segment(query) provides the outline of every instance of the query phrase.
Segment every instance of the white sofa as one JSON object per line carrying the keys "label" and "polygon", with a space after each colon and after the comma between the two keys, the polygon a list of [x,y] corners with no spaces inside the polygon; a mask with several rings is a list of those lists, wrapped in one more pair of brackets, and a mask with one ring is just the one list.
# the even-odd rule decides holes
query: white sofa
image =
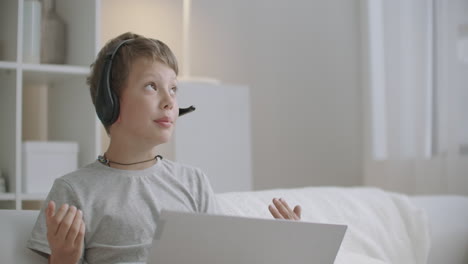
{"label": "white sofa", "polygon": [[[348,229],[337,257],[335,263],[375,264],[379,263],[406,264],[428,263],[433,264],[468,264],[468,196],[418,196],[412,197],[371,188],[345,188],[311,187],[298,189],[283,189],[238,193],[225,193],[217,195],[223,214],[265,218],[271,218],[267,208],[272,197],[284,197],[291,205],[300,204],[303,208],[303,221],[346,224]],[[37,211],[0,210],[0,264],[47,263],[47,261],[24,247],[37,216]]]}

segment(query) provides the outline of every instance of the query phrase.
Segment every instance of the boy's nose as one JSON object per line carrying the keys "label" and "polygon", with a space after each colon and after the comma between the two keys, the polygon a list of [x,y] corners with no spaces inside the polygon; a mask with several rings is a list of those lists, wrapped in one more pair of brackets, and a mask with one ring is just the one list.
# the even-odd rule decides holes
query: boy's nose
{"label": "boy's nose", "polygon": [[160,102],[160,107],[162,110],[166,110],[169,109],[169,110],[173,108],[175,103],[175,99],[168,94],[165,94]]}

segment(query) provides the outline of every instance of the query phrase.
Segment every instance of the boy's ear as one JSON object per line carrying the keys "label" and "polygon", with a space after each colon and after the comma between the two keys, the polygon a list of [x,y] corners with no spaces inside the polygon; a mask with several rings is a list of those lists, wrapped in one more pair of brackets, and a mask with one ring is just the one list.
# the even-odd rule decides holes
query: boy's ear
{"label": "boy's ear", "polygon": [[188,113],[192,112],[196,110],[196,109],[193,105],[187,108],[179,108],[179,117]]}

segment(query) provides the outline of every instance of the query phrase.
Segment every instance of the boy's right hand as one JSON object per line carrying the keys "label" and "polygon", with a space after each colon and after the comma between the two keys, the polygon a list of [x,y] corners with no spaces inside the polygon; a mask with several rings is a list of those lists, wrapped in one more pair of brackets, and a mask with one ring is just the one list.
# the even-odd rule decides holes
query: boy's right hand
{"label": "boy's right hand", "polygon": [[84,244],[85,225],[82,216],[82,211],[77,209],[75,206],[69,206],[68,204],[64,204],[55,212],[55,201],[50,201],[45,211],[47,228],[47,237],[52,254],[49,258],[49,263],[72,263],[74,264],[78,262],[81,256]]}

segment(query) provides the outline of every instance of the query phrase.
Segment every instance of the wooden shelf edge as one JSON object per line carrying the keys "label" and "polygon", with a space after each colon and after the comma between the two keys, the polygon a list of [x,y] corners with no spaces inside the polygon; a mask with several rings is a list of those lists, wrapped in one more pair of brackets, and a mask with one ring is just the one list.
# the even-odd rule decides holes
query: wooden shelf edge
{"label": "wooden shelf edge", "polygon": [[74,74],[79,75],[85,75],[89,74],[90,70],[90,68],[86,66],[61,65],[47,64],[22,64],[22,67],[23,71],[28,72],[33,72],[54,73]]}
{"label": "wooden shelf edge", "polygon": [[16,199],[16,195],[13,193],[0,193],[0,201],[12,201]]}
{"label": "wooden shelf edge", "polygon": [[23,193],[19,196],[22,201],[26,200],[30,201],[41,200],[45,200],[47,196],[47,194],[45,193],[33,193],[25,194],[27,193]]}
{"label": "wooden shelf edge", "polygon": [[0,69],[10,69],[15,70],[17,68],[18,64],[16,62],[0,61]]}

